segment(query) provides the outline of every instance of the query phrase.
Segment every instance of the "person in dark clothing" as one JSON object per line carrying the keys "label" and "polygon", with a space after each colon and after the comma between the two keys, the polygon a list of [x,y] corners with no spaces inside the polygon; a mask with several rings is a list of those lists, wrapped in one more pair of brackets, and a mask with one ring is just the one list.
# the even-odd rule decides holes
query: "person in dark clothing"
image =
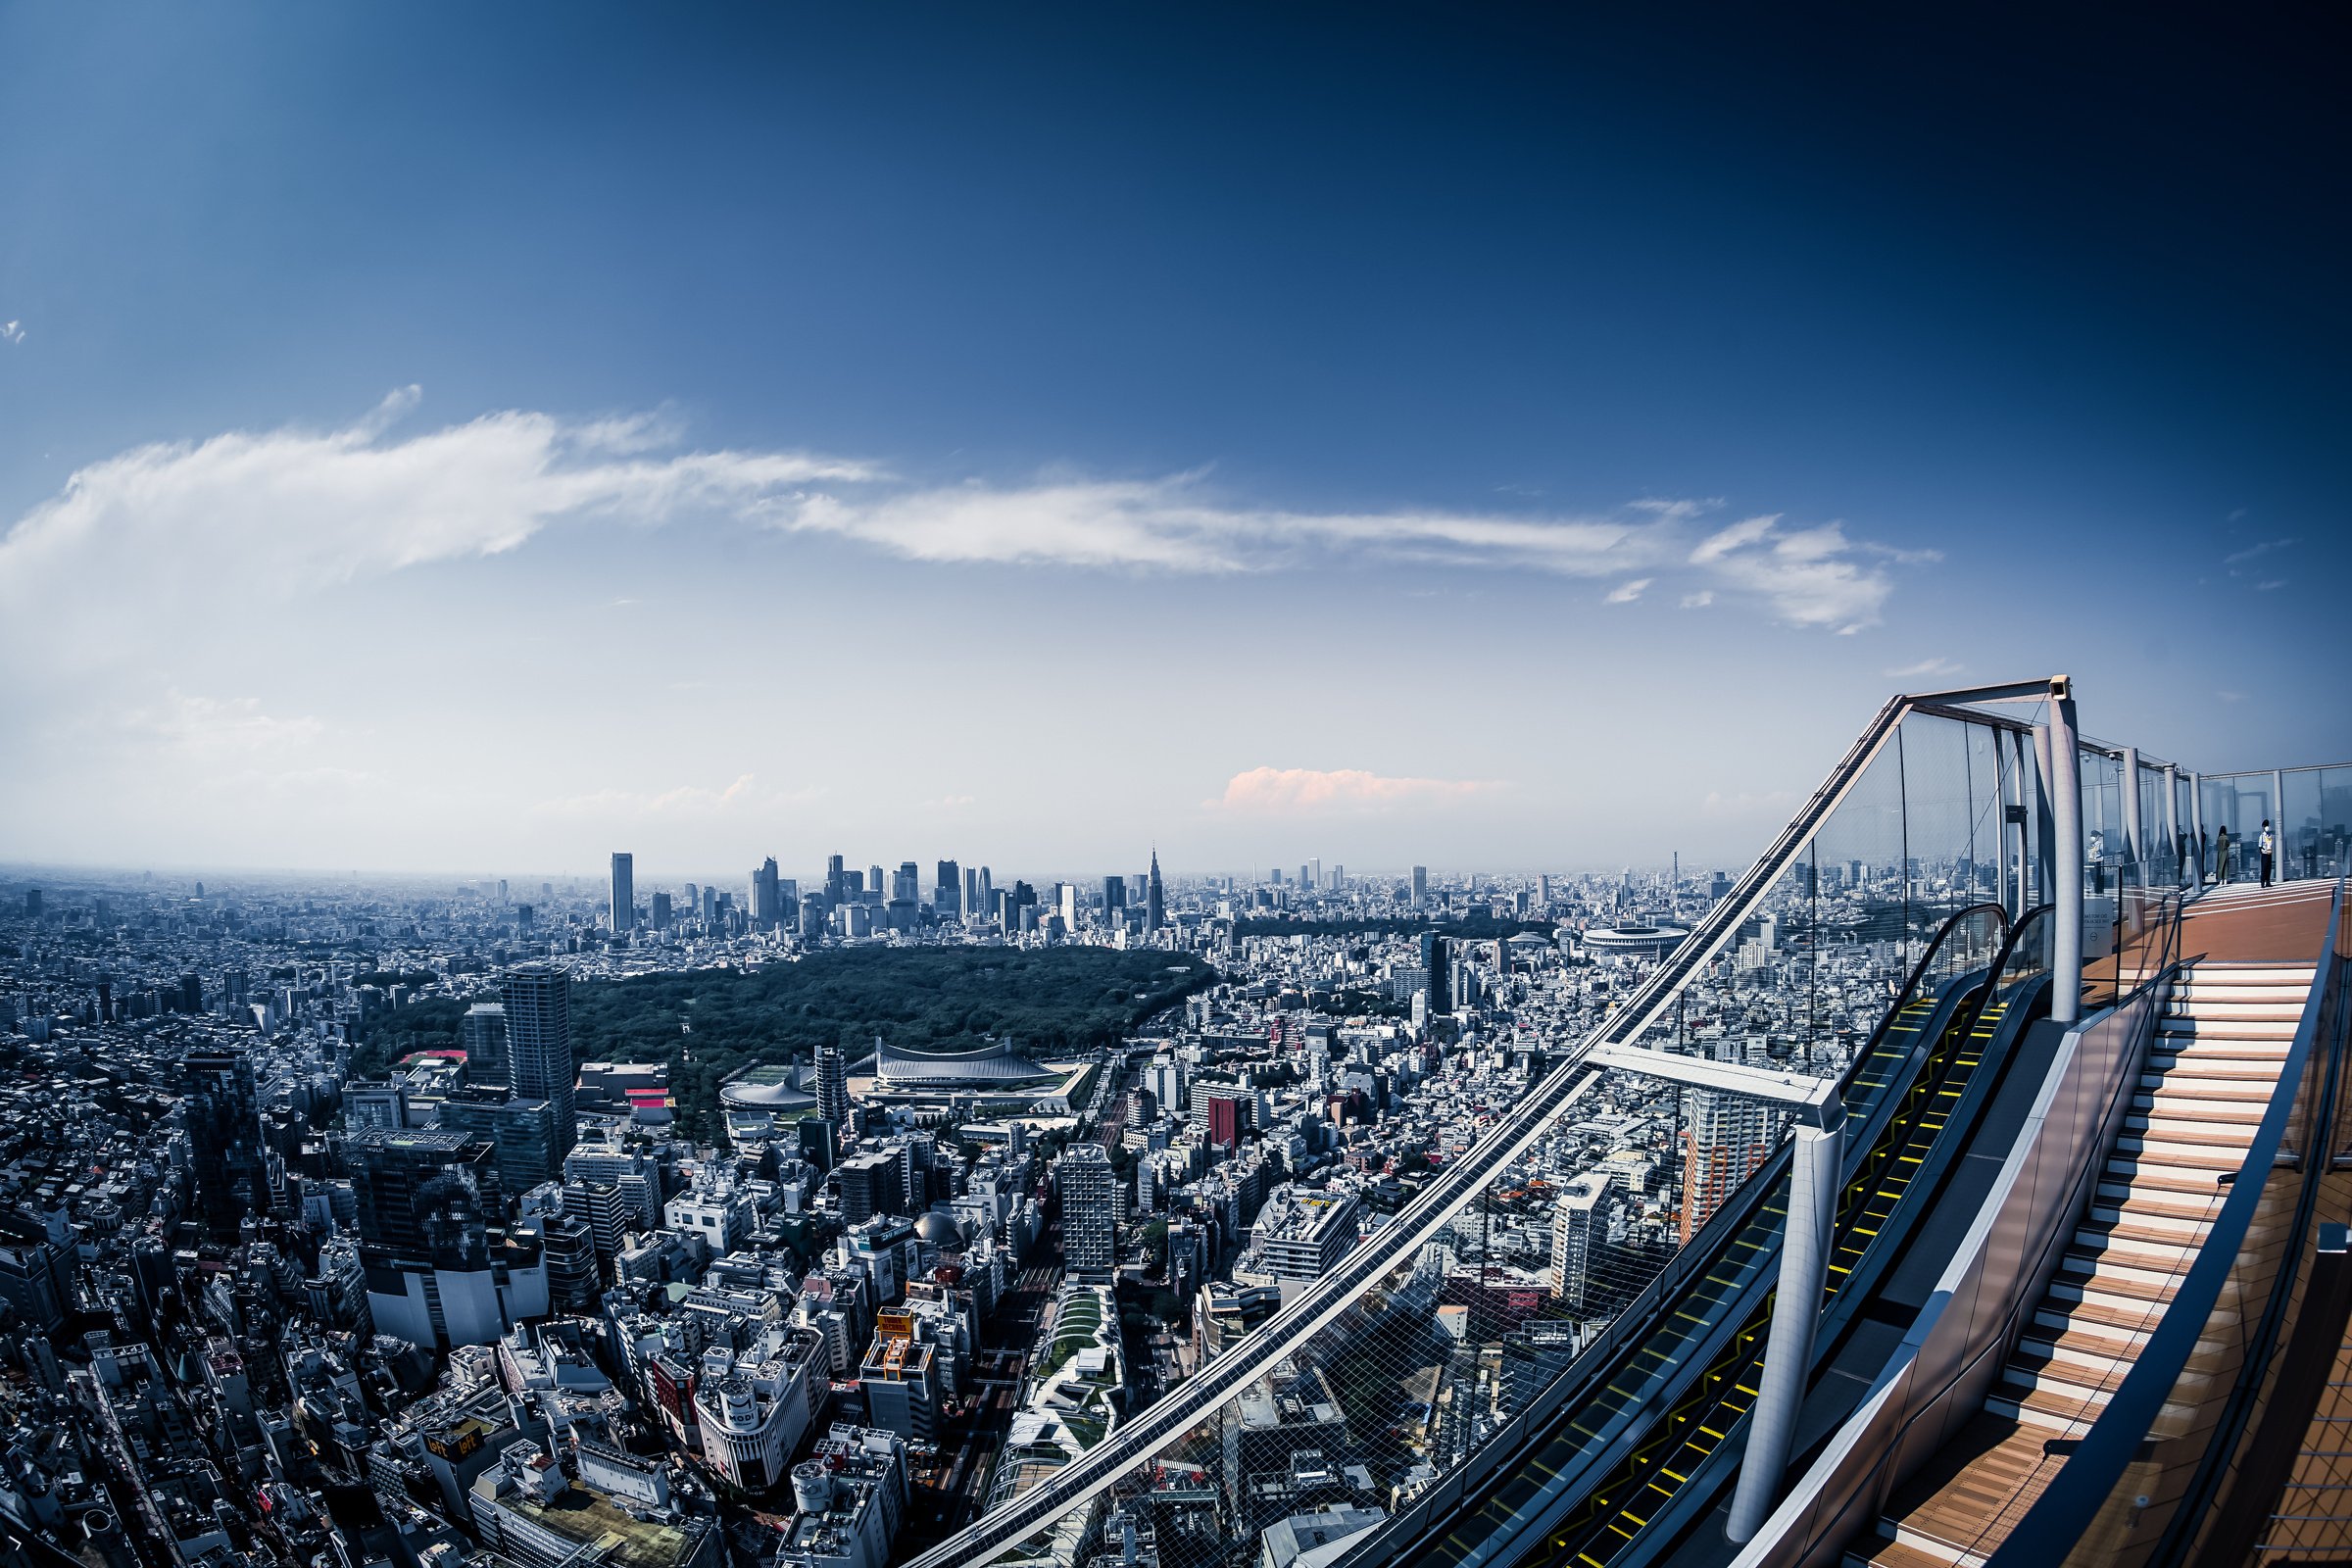
{"label": "person in dark clothing", "polygon": [[2258,847],[2261,886],[2267,889],[2273,885],[2275,861],[2275,834],[2270,820],[2266,818],[2262,824],[2258,839]]}
{"label": "person in dark clothing", "polygon": [[2226,823],[2217,830],[2215,841],[2215,852],[2214,858],[2215,878],[2216,884],[2227,884],[2230,874],[2230,835]]}

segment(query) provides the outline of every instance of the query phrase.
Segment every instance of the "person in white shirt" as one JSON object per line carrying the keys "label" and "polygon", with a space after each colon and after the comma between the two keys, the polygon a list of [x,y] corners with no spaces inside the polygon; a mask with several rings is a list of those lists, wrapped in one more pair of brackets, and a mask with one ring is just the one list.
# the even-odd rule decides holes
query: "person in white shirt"
{"label": "person in white shirt", "polygon": [[2266,817],[2262,824],[2258,840],[2261,885],[2267,889],[2273,885],[2275,858],[2275,837],[2271,822]]}

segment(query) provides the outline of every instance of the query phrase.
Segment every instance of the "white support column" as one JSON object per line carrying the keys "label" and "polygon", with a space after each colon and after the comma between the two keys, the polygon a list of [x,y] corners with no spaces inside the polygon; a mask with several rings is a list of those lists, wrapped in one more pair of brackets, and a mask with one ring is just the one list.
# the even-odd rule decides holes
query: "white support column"
{"label": "white support column", "polygon": [[2287,877],[2285,847],[2286,843],[2282,771],[2274,769],[2273,776],[2272,809],[2269,814],[2273,827],[2273,841],[2277,852],[2274,857],[2274,880],[2282,883]]}
{"label": "white support column", "polygon": [[1843,1111],[1835,1098],[1824,1108],[1824,1125],[1799,1124],[1792,1149],[1790,1197],[1766,1352],[1726,1533],[1734,1544],[1750,1541],[1770,1515],[1786,1472],[1809,1374],[1840,1182]]}
{"label": "white support column", "polygon": [[2082,968],[2084,847],[2076,709],[2067,677],[2054,677],[2046,732],[2050,804],[2055,842],[2051,874],[2053,899],[2051,1018],[2056,1023],[2073,1024],[2080,1020]]}
{"label": "white support column", "polygon": [[2201,889],[2203,885],[2207,856],[2202,817],[2202,799],[2201,774],[2193,771],[2189,775],[2191,829],[2194,840],[2190,850],[2195,864],[2189,881],[2192,888]]}
{"label": "white support column", "polygon": [[2183,880],[2187,870],[2185,855],[2181,854],[2181,844],[2179,803],[2180,772],[2176,764],[2166,763],[2164,770],[2166,851],[2177,860],[2175,880],[2177,884]]}
{"label": "white support column", "polygon": [[2140,793],[2140,770],[2136,747],[2126,747],[2123,756],[2124,823],[2126,839],[2126,859],[2135,862],[2144,862],[2150,858],[2144,833],[2143,811]]}

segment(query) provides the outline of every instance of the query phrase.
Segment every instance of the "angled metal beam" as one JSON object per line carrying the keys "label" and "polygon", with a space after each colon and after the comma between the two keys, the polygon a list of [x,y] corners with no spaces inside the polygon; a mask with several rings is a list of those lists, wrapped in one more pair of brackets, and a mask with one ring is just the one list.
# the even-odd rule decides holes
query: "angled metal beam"
{"label": "angled metal beam", "polygon": [[1696,1087],[1741,1094],[1798,1109],[1802,1124],[1824,1126],[1842,1113],[1837,1079],[1778,1071],[1675,1053],[1617,1046],[1595,1047],[1584,1059],[1592,1065],[1640,1073]]}

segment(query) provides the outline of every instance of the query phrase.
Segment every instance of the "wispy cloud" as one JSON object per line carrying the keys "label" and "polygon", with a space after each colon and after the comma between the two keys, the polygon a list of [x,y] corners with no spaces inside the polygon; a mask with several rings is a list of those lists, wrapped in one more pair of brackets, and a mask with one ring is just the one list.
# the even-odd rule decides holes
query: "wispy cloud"
{"label": "wispy cloud", "polygon": [[658,792],[611,789],[545,800],[530,806],[532,815],[586,821],[701,817],[769,808],[812,800],[821,792],[811,789],[784,793],[760,786],[754,775],[746,772],[720,788],[685,784]]}
{"label": "wispy cloud", "polygon": [[1884,565],[1855,559],[1866,552],[1848,539],[1838,521],[1801,529],[1783,528],[1779,514],[1763,514],[1739,521],[1706,537],[1690,551],[1689,560],[1727,587],[1757,596],[1787,623],[1848,634],[1878,623],[1893,583]]}
{"label": "wispy cloud", "polygon": [[1432,565],[1521,567],[1569,576],[1600,576],[1657,562],[1670,547],[1655,519],[1599,516],[1536,519],[1440,512],[1314,513],[1248,507],[1210,494],[1199,473],[1141,480],[1050,479],[1018,487],[964,484],[880,494],[809,492],[766,514],[782,529],[839,534],[907,559],[935,563],[1076,565],[1217,573],[1276,569],[1346,556]]}
{"label": "wispy cloud", "polygon": [[1909,664],[1887,668],[1883,672],[1886,677],[1897,679],[1925,676],[1940,676],[1960,673],[1965,666],[1949,658],[1934,657]]}
{"label": "wispy cloud", "polygon": [[1491,782],[1385,776],[1358,769],[1324,770],[1261,766],[1232,775],[1220,799],[1207,804],[1229,811],[1256,814],[1301,814],[1329,811],[1371,811],[1457,803],[1503,786]]}
{"label": "wispy cloud", "polygon": [[388,430],[416,401],[412,388],[394,394],[368,417],[337,430],[282,429],[137,448],[75,471],[58,496],[36,506],[0,539],[0,610],[27,611],[65,582],[100,576],[140,598],[143,609],[191,596],[214,608],[226,588],[248,601],[258,592],[283,596],[428,563],[512,551],[554,520],[594,515],[655,524],[699,511],[737,513],[778,492],[813,481],[853,482],[872,477],[866,465],[791,453],[724,451],[647,455],[648,420],[572,421],[542,414],[510,411],[394,441]]}
{"label": "wispy cloud", "polygon": [[514,550],[552,526],[595,517],[652,526],[697,517],[844,538],[911,562],[1220,575],[1364,563],[1617,580],[1608,602],[1630,603],[1666,583],[1687,608],[1743,600],[1789,626],[1849,631],[1877,622],[1904,553],[1847,536],[1839,522],[1795,528],[1767,514],[1703,533],[1714,500],[1642,497],[1606,513],[1525,515],[1442,510],[1316,511],[1261,506],[1217,488],[1203,472],[1117,480],[1052,472],[1027,482],[917,482],[856,460],[786,450],[686,450],[675,422],[652,415],[587,420],[514,410],[403,436],[420,395],[411,386],[341,429],[288,427],[140,447],[84,467],[0,537],[0,624],[30,624],[90,581],[107,581],[158,639],[175,635],[163,613],[214,614],[221,603],[289,598],[372,575]]}
{"label": "wispy cloud", "polygon": [[2288,548],[2300,541],[2294,535],[2262,541],[2224,557],[2224,564],[2234,566],[2248,563],[2270,554]]}
{"label": "wispy cloud", "polygon": [[12,344],[22,343],[25,335],[21,320],[12,319],[5,322],[0,322],[0,340]]}

